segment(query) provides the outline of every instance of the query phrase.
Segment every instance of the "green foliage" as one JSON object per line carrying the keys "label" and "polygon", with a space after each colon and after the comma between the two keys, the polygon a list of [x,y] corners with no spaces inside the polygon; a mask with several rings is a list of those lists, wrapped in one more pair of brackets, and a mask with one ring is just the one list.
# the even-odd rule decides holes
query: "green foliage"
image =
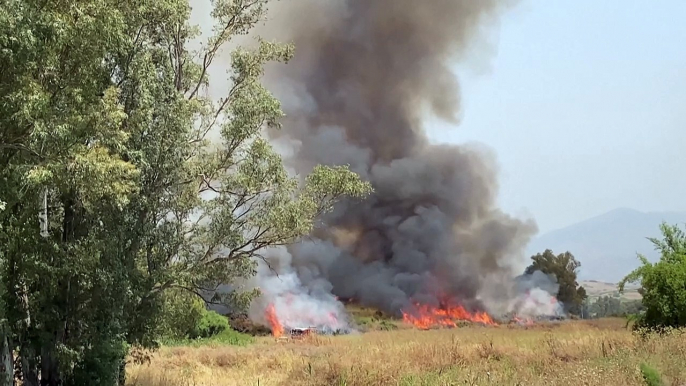
{"label": "green foliage", "polygon": [[602,296],[597,299],[589,308],[590,315],[597,317],[618,316],[621,311],[621,300],[608,296]]}
{"label": "green foliage", "polygon": [[379,329],[385,331],[390,331],[395,330],[398,328],[396,324],[388,320],[380,320],[379,323]]}
{"label": "green foliage", "polygon": [[550,249],[531,257],[533,263],[525,269],[525,274],[531,274],[536,271],[540,271],[546,274],[553,275],[556,279],[559,285],[559,289],[557,294],[557,298],[566,308],[568,312],[577,315],[581,313],[583,303],[587,296],[585,289],[577,283],[577,272],[581,264],[569,251],[556,256]]}
{"label": "green foliage", "polygon": [[162,308],[159,313],[158,335],[164,344],[172,342],[189,342],[195,340],[206,340],[222,334],[230,328],[228,319],[214,311],[207,310],[205,302],[196,295],[182,290],[175,289],[166,292],[163,296]]}
{"label": "green foliage", "polygon": [[[267,0],[214,1],[214,32],[197,51],[188,44],[199,35],[197,27],[189,25],[190,7],[188,0],[174,0],[49,2],[33,0],[7,0],[0,9],[0,196],[4,210],[0,211],[0,274],[5,317],[13,339],[17,343],[24,385],[33,386],[40,377],[44,384],[121,384],[121,365],[128,345],[154,346],[161,336],[180,328],[165,323],[163,314],[182,315],[181,325],[197,318],[197,303],[189,302],[190,311],[168,309],[168,290],[196,294],[217,293],[212,301],[226,303],[238,310],[247,306],[257,292],[217,292],[219,286],[254,274],[255,261],[266,247],[291,243],[310,231],[317,216],[331,209],[334,202],[344,196],[362,197],[372,189],[346,167],[318,167],[303,182],[288,175],[280,158],[263,136],[265,127],[278,128],[283,113],[279,103],[259,82],[267,62],[286,62],[293,56],[293,47],[260,40],[254,49],[238,48],[232,54],[229,89],[219,101],[208,98],[209,70],[223,46],[236,34],[244,34],[265,17]],[[42,237],[38,217],[47,208],[47,235]],[[206,331],[218,329],[208,315]]]}
{"label": "green foliage", "polygon": [[101,341],[96,343],[85,352],[83,359],[78,362],[72,372],[68,376],[66,384],[103,386],[117,384],[124,380],[124,375],[123,360],[128,352],[128,346],[118,339],[114,339],[107,341]]}
{"label": "green foliage", "polygon": [[192,329],[188,335],[192,339],[205,338],[209,338],[219,334],[230,328],[227,318],[214,311],[205,311],[200,319],[194,329]]}
{"label": "green foliage", "polygon": [[166,339],[162,340],[162,345],[171,347],[182,346],[198,347],[207,346],[215,347],[224,346],[247,346],[255,341],[254,337],[248,334],[242,333],[229,328],[218,334],[207,338],[191,339],[187,338],[183,339]]}
{"label": "green foliage", "polygon": [[398,327],[394,321],[379,314],[372,315],[354,315],[355,324],[367,330],[374,330],[389,331],[396,330]]}
{"label": "green foliage", "polygon": [[681,327],[686,326],[686,267],[686,234],[677,225],[673,226],[663,223],[660,227],[663,236],[662,240],[654,238],[649,239],[661,255],[660,260],[654,264],[650,263],[643,255],[637,255],[643,264],[624,278],[619,284],[619,291],[623,291],[626,284],[640,282],[644,311],[637,319],[634,327],[640,329],[663,330],[670,327]]}
{"label": "green foliage", "polygon": [[620,311],[618,316],[624,316],[637,315],[644,311],[642,300],[631,300],[627,301],[621,303]]}
{"label": "green foliage", "polygon": [[158,329],[157,334],[164,340],[180,340],[187,339],[197,328],[204,316],[207,312],[205,303],[197,295],[178,289],[173,289],[165,292],[162,296],[161,309],[158,315]]}
{"label": "green foliage", "polygon": [[651,386],[663,386],[664,383],[660,374],[656,369],[645,363],[641,363],[640,368],[641,373],[643,378],[646,385]]}
{"label": "green foliage", "polygon": [[591,317],[595,317],[599,318],[604,317],[625,317],[638,314],[643,310],[642,301],[640,300],[622,301],[618,298],[614,296],[601,296],[588,306],[588,313]]}

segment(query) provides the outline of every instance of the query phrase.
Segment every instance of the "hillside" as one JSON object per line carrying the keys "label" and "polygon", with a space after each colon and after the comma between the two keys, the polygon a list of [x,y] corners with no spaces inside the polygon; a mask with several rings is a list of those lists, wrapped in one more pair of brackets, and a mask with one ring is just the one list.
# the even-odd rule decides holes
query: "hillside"
{"label": "hillside", "polygon": [[617,283],[611,283],[601,282],[594,280],[579,281],[579,284],[584,287],[588,295],[591,299],[603,296],[615,296],[619,297],[623,300],[637,300],[641,299],[641,295],[638,292],[638,286],[634,285],[628,285],[625,289],[624,293],[620,296],[617,287]]}
{"label": "hillside", "polygon": [[638,266],[638,260],[635,253],[643,253],[649,260],[654,261],[658,259],[658,255],[654,250],[652,245],[646,237],[660,237],[659,224],[663,221],[673,224],[686,224],[686,212],[642,212],[630,209],[617,209],[604,214],[561,229],[544,234],[533,240],[527,250],[529,254],[534,254],[551,248],[556,254],[566,251],[572,252],[582,264],[579,277],[582,280],[594,280],[613,283],[620,281],[625,275]]}

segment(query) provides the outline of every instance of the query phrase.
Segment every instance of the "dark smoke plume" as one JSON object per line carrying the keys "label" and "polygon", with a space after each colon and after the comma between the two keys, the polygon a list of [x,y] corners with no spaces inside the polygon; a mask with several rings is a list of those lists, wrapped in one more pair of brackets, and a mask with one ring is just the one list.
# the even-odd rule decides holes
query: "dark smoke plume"
{"label": "dark smoke plume", "polygon": [[310,296],[331,292],[340,298],[349,298],[396,314],[412,300],[437,304],[440,296],[448,296],[471,308],[487,308],[508,300],[509,287],[501,281],[522,265],[522,249],[536,231],[536,224],[512,218],[496,208],[497,186],[494,158],[486,151],[476,147],[430,144],[422,123],[428,113],[457,124],[460,116],[459,82],[450,67],[470,52],[483,27],[491,23],[508,4],[494,0],[358,0],[314,1],[292,0],[274,10],[269,32],[279,39],[295,42],[296,54],[293,62],[269,70],[268,85],[283,102],[287,117],[282,130],[271,137],[293,150],[287,161],[294,170],[305,175],[315,164],[347,164],[375,186],[375,194],[363,202],[344,202],[328,215],[309,241],[290,246],[289,264]]}

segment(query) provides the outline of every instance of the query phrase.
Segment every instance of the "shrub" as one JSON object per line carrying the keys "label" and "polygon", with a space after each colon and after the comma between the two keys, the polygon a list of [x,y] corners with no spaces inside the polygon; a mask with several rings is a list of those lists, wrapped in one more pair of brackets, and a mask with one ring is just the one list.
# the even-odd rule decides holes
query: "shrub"
{"label": "shrub", "polygon": [[182,340],[187,338],[196,330],[207,311],[204,302],[195,295],[186,291],[178,290],[169,290],[163,296],[159,321],[158,323],[159,335],[164,340]]}
{"label": "shrub", "polygon": [[122,384],[125,378],[124,367],[126,354],[128,353],[128,345],[121,340],[114,339],[110,340],[99,340],[85,351],[82,358],[67,377],[67,384],[76,385],[83,385],[104,386]]}
{"label": "shrub", "polygon": [[646,385],[651,386],[663,386],[664,384],[660,375],[658,371],[652,367],[644,363],[640,364],[640,370]]}
{"label": "shrub", "polygon": [[214,311],[207,310],[204,301],[195,295],[184,291],[173,290],[164,294],[160,321],[158,326],[162,340],[166,344],[172,344],[176,342],[211,338],[221,334],[230,329],[230,325],[228,319]]}
{"label": "shrub", "polygon": [[188,337],[192,339],[209,338],[219,334],[230,328],[228,320],[226,317],[221,315],[214,311],[210,311],[204,310],[204,311],[200,319],[191,331],[188,332]]}
{"label": "shrub", "polygon": [[396,324],[388,320],[381,320],[379,323],[379,329],[385,331],[390,331],[395,330],[398,328]]}

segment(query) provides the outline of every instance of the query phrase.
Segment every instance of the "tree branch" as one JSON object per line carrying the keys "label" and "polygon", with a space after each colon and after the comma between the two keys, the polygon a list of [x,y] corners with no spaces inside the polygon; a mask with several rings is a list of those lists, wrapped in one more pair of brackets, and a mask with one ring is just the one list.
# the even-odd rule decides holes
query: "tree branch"
{"label": "tree branch", "polygon": [[215,39],[212,45],[208,48],[203,57],[203,61],[201,74],[196,85],[188,98],[189,100],[195,97],[202,84],[208,69],[212,62],[218,50],[227,40],[224,36],[231,35],[229,31],[234,29],[236,21],[239,15],[244,14],[242,13],[256,4],[261,0],[254,0],[254,1],[243,4],[232,16],[225,24],[220,32],[214,36]]}

